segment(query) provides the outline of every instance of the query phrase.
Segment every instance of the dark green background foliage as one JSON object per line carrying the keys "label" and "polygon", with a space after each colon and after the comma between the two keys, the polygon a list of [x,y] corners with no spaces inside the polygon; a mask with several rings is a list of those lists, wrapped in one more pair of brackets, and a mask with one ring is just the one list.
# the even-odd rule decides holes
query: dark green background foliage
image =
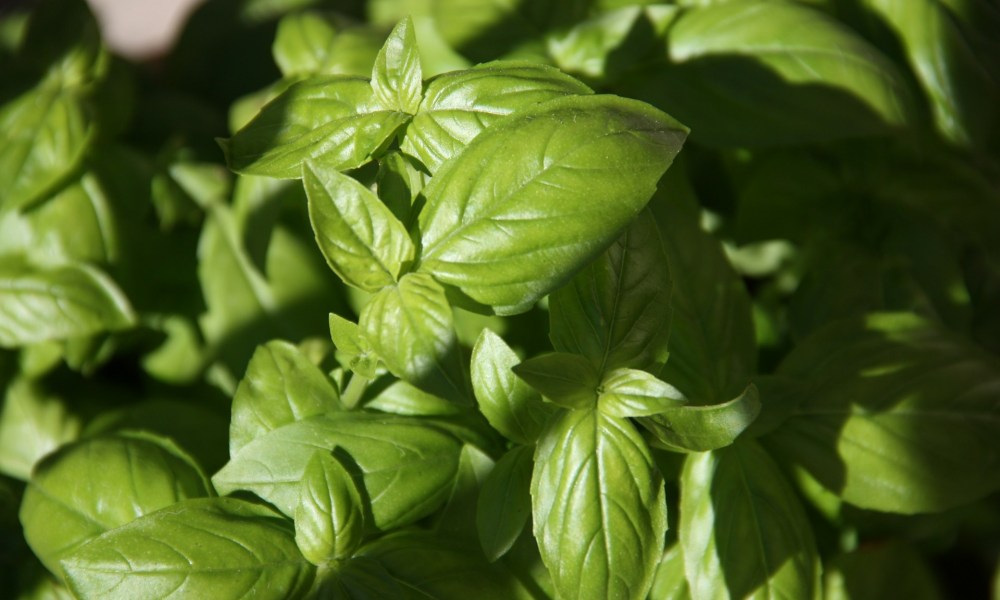
{"label": "dark green background foliage", "polygon": [[138,65],[109,52],[83,0],[43,0],[0,16],[0,591],[17,599],[67,598],[762,599],[1000,598],[1000,9],[990,0],[681,0],[659,3],[618,0],[211,0],[195,12],[170,53]]}

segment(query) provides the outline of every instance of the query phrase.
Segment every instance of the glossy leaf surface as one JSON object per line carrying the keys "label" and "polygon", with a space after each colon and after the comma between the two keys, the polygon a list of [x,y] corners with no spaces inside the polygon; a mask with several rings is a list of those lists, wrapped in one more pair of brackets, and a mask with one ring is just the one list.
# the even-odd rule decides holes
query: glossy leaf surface
{"label": "glossy leaf surface", "polygon": [[630,422],[592,410],[566,410],[544,434],[537,447],[531,488],[534,532],[542,556],[560,596],[576,598],[645,598],[662,553],[667,518],[663,480],[644,442]]}
{"label": "glossy leaf surface", "polygon": [[450,397],[465,390],[464,375],[459,362],[458,349],[451,310],[443,289],[433,278],[424,273],[409,273],[396,285],[384,288],[371,299],[360,314],[359,325],[362,333],[374,351],[394,375],[418,387]]}
{"label": "glossy leaf surface", "polygon": [[670,407],[657,414],[647,416],[638,422],[651,431],[659,446],[669,450],[702,452],[727,446],[735,441],[737,437],[753,423],[760,411],[761,405],[756,387],[751,385],[741,394],[728,402],[712,405]]}
{"label": "glossy leaf surface", "polygon": [[314,365],[294,346],[286,342],[273,341],[257,348],[237,389],[233,400],[230,430],[230,453],[235,456],[246,444],[275,429],[293,422],[322,414],[339,408],[339,395],[332,383],[320,369]]}
{"label": "glossy leaf surface", "polygon": [[442,502],[448,491],[447,487],[457,471],[461,443],[451,435],[416,419],[383,415],[342,412],[301,420],[276,429],[244,446],[223,469],[214,475],[213,482],[219,492],[225,494],[240,490],[251,491],[272,503],[288,516],[294,515],[301,498],[300,482],[315,451],[336,452],[355,477],[371,507],[375,527],[387,529],[409,523],[429,513]]}
{"label": "glossy leaf surface", "polygon": [[[191,459],[168,440],[150,435],[115,434],[81,441],[65,447],[50,455],[36,467],[21,506],[20,519],[29,545],[50,571],[60,574],[59,561],[83,542],[144,515],[184,499],[210,495],[208,482]],[[117,493],[109,496],[104,492],[112,485]]]}
{"label": "glossy leaf surface", "polygon": [[544,403],[539,394],[511,370],[521,361],[501,337],[486,328],[481,334],[473,350],[471,366],[472,386],[481,412],[495,429],[514,442],[524,444],[534,444],[553,408]]}
{"label": "glossy leaf surface", "polygon": [[416,251],[404,226],[377,196],[355,180],[334,170],[307,162],[303,167],[303,181],[309,201],[309,213],[317,242],[329,265],[344,282],[371,293],[395,283],[404,265],[411,264]]}
{"label": "glossy leaf surface", "polygon": [[295,512],[295,541],[304,556],[313,564],[323,565],[330,561],[349,557],[360,544],[364,533],[364,505],[359,491],[351,475],[332,454],[317,451],[307,465],[302,482],[301,502]]}
{"label": "glossy leaf surface", "polygon": [[529,108],[541,102],[568,95],[591,94],[591,90],[580,82],[548,66],[515,62],[511,63],[487,63],[471,69],[442,74],[429,82],[418,112],[406,130],[401,146],[403,151],[417,158],[429,169],[436,171],[444,161],[462,151],[467,144],[484,130],[517,110]]}
{"label": "glossy leaf surface", "polygon": [[131,599],[140,597],[159,598],[171,597],[189,598],[210,596],[219,599],[258,598],[283,599],[304,597],[313,577],[313,568],[300,554],[294,540],[291,524],[270,508],[231,498],[212,498],[180,502],[110,531],[77,549],[62,561],[71,590],[81,598]]}
{"label": "glossy leaf surface", "polygon": [[440,282],[455,287],[476,302],[493,307],[498,314],[523,313],[541,297],[556,288],[611,244],[647,202],[657,181],[680,149],[686,134],[683,127],[664,114],[640,103],[606,96],[573,96],[547,102],[515,115],[481,134],[460,154],[442,166],[425,189],[427,203],[420,217],[423,252],[419,269],[432,273]]}
{"label": "glossy leaf surface", "polygon": [[313,78],[294,84],[262,108],[259,114],[224,144],[230,168],[240,173],[262,175],[281,178],[297,178],[301,176],[301,164],[307,161],[317,161],[333,169],[344,170],[358,167],[368,162],[372,156],[409,117],[401,113],[381,108],[375,103],[371,87],[367,79],[342,76],[326,76]]}

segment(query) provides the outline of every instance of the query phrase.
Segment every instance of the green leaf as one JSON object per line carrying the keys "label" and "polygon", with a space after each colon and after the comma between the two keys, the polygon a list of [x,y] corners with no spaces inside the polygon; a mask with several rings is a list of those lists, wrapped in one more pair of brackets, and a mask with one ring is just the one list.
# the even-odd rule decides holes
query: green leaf
{"label": "green leaf", "polygon": [[652,587],[649,594],[649,600],[690,600],[691,596],[684,570],[684,560],[680,543],[675,543],[666,550],[657,568]]}
{"label": "green leaf", "polygon": [[120,433],[89,439],[65,446],[38,463],[26,490],[19,514],[25,538],[35,554],[50,571],[60,574],[59,561],[87,540],[127,523],[141,516],[184,499],[210,495],[209,484],[194,461],[167,439],[151,435]]}
{"label": "green leaf", "polygon": [[61,89],[54,86],[41,86],[27,92],[16,99],[0,107],[0,130],[5,131],[5,141],[0,147],[0,189],[5,190],[0,206],[6,210],[19,208],[44,198],[78,166],[91,142],[94,132],[85,104],[78,91]]}
{"label": "green leaf", "polygon": [[28,480],[35,464],[43,457],[64,444],[77,439],[81,428],[81,419],[69,409],[63,399],[50,393],[39,383],[23,377],[17,377],[7,385],[0,413],[0,470],[3,474],[23,480]]}
{"label": "green leaf", "polygon": [[599,409],[609,415],[622,418],[655,415],[680,407],[688,401],[676,388],[643,371],[623,368],[613,370],[606,375],[600,384]]}
{"label": "green leaf", "polygon": [[317,450],[328,452],[336,450],[336,455],[354,475],[359,488],[370,504],[375,527],[385,530],[411,523],[436,509],[447,495],[450,483],[457,472],[461,444],[456,438],[424,421],[413,418],[352,412],[341,412],[297,421],[274,430],[247,444],[212,478],[217,490],[224,494],[242,490],[252,491],[277,507],[286,515],[293,516],[301,498],[300,482],[313,455]]}
{"label": "green leaf", "polygon": [[272,49],[274,60],[285,78],[324,73],[326,66],[331,59],[338,33],[333,20],[319,13],[305,11],[287,14],[279,21]]}
{"label": "green leaf", "polygon": [[375,292],[384,287],[394,284],[404,267],[412,263],[415,253],[413,244],[404,226],[375,194],[355,180],[335,170],[307,162],[303,164],[303,182],[308,197],[309,214],[319,247],[331,268],[345,282],[366,291]]}
{"label": "green leaf", "polygon": [[22,254],[29,257],[37,264],[62,264],[70,262],[84,262],[103,265],[111,264],[120,258],[119,219],[102,183],[94,173],[88,172],[50,197],[45,202],[26,211],[14,210],[0,211],[0,254]]}
{"label": "green leaf", "polygon": [[996,122],[995,106],[1000,98],[998,83],[989,76],[988,57],[976,44],[976,25],[985,33],[990,25],[995,26],[997,20],[973,23],[965,22],[970,13],[975,13],[976,2],[955,2],[947,0],[914,0],[908,3],[889,0],[866,0],[862,4],[893,30],[913,70],[930,101],[936,128],[950,141],[965,145],[980,146],[986,141],[986,134]]}
{"label": "green leaf", "polygon": [[408,16],[395,26],[378,54],[372,73],[371,82],[377,104],[382,108],[415,115],[421,102],[422,88],[422,76],[420,60],[415,37],[412,19]]}
{"label": "green leaf", "polygon": [[606,415],[596,410],[570,410],[563,413],[543,435],[536,450],[534,471],[531,486],[534,532],[543,561],[550,571],[559,596],[569,598],[645,598],[662,554],[667,518],[663,480],[644,441],[628,421]]}
{"label": "green leaf", "polygon": [[1000,382],[1000,361],[962,337],[909,313],[881,313],[832,323],[811,336],[790,353],[777,372],[794,382],[798,403],[790,417],[764,440],[784,461],[802,466],[826,488],[852,504],[869,509],[906,514],[939,511],[966,504],[994,492],[1000,484],[1000,419],[996,411],[996,390]]}
{"label": "green leaf", "polygon": [[466,441],[461,452],[459,471],[453,482],[446,502],[434,517],[430,525],[437,534],[463,540],[477,540],[477,525],[478,503],[481,491],[489,475],[495,468],[496,462],[491,456],[466,439],[462,441]]}
{"label": "green leaf", "polygon": [[224,144],[229,167],[237,172],[289,179],[301,177],[301,164],[306,161],[321,163],[332,169],[345,170],[360,167],[369,161],[410,117],[406,114],[381,108],[376,104],[371,87],[367,79],[344,76],[318,76],[292,85],[264,107],[259,114]]}
{"label": "green leaf", "polygon": [[102,332],[126,329],[134,325],[136,317],[128,301],[112,280],[97,269],[80,264],[46,268],[34,267],[14,258],[4,258],[0,263],[0,347],[15,347],[50,340],[59,340]]}
{"label": "green leaf", "polygon": [[600,13],[567,29],[551,31],[546,39],[546,47],[549,55],[557,66],[564,71],[607,85],[647,56],[654,48],[663,31],[678,13],[678,7],[664,4],[655,4],[651,6],[625,6]]}
{"label": "green leaf", "polygon": [[331,454],[317,451],[307,465],[302,479],[301,502],[295,511],[295,541],[304,556],[313,564],[323,565],[331,561],[349,557],[360,545],[364,531],[364,505],[359,491],[349,471]]}
{"label": "green leaf", "polygon": [[510,54],[533,53],[542,54],[541,42],[544,35],[551,31],[561,29],[584,18],[594,2],[589,0],[438,0],[431,5],[435,28],[449,45],[474,61],[483,61]]}
{"label": "green leaf", "polygon": [[908,121],[910,110],[910,93],[894,64],[866,40],[824,12],[798,3],[778,0],[734,0],[690,8],[678,16],[667,32],[663,61],[637,70],[621,81],[620,93],[648,101],[671,113],[692,128],[694,139],[708,144],[743,147],[816,142],[886,133]]}
{"label": "green leaf", "polygon": [[747,385],[756,368],[757,353],[750,299],[742,280],[731,266],[723,252],[720,242],[700,228],[697,200],[685,195],[686,181],[678,177],[680,170],[671,170],[663,184],[664,195],[656,198],[651,207],[662,232],[674,285],[672,299],[674,313],[670,340],[671,356],[660,375],[696,404],[709,404],[727,401],[740,393]]}
{"label": "green leaf", "polygon": [[[386,374],[383,380],[393,380],[388,386],[378,391],[376,396],[363,402],[366,409],[401,415],[418,416],[450,416],[462,414],[468,408],[445,399],[423,391],[404,381],[396,379]],[[380,385],[381,381],[373,382],[373,387]]]}
{"label": "green leaf", "polygon": [[515,374],[553,403],[566,408],[592,408],[596,403],[599,392],[600,378],[593,366],[586,358],[574,354],[562,353],[547,353],[521,362],[512,368]]}
{"label": "green leaf", "polygon": [[754,385],[749,385],[740,396],[722,404],[708,405],[670,407],[657,414],[646,416],[638,421],[650,431],[655,439],[654,444],[669,450],[702,452],[721,448],[732,444],[741,433],[746,430],[759,414],[761,407],[757,389]]}
{"label": "green leaf", "polygon": [[424,190],[427,203],[420,217],[423,250],[420,269],[432,273],[440,282],[455,287],[476,302],[493,307],[498,314],[522,313],[609,247],[650,198],[659,179],[681,147],[687,132],[668,116],[642,103],[610,96],[571,96],[552,100],[516,114],[482,133],[465,150],[441,167]]}
{"label": "green leaf", "polygon": [[373,297],[361,312],[359,323],[362,334],[391,373],[421,389],[449,398],[461,397],[465,393],[464,368],[460,358],[450,305],[441,286],[426,273],[409,273],[400,279],[397,285],[384,288]]}
{"label": "green leaf", "polygon": [[62,561],[70,588],[81,598],[133,599],[138,598],[185,598],[208,597],[221,600],[252,597],[279,600],[305,597],[314,575],[314,569],[302,556],[295,545],[291,524],[271,508],[231,498],[213,498],[184,501],[147,515],[90,541]]}
{"label": "green leaf", "polygon": [[283,425],[338,409],[340,405],[338,391],[322,371],[312,363],[292,344],[281,341],[272,341],[257,348],[238,387],[232,403],[232,418],[229,434],[231,455],[236,455],[242,448],[255,439]]}
{"label": "green leaf", "polygon": [[512,369],[521,361],[502,338],[488,329],[484,329],[472,350],[471,375],[472,385],[480,411],[494,428],[511,441],[522,444],[534,444],[553,410],[552,406],[544,403],[537,392],[513,373]]}
{"label": "green leaf", "polygon": [[366,339],[361,335],[359,325],[342,317],[332,312],[329,316],[329,322],[332,340],[338,351],[342,352],[349,368],[359,376],[369,379],[375,379],[378,365],[378,357],[374,355]]}
{"label": "green leaf", "polygon": [[417,158],[432,172],[436,172],[443,162],[464,150],[465,146],[483,131],[512,113],[558,97],[591,94],[591,90],[577,80],[547,65],[513,62],[495,62],[481,65],[465,70],[442,74],[429,82],[419,109],[406,131],[401,146],[402,151]]}
{"label": "green leaf", "polygon": [[509,451],[498,461],[483,483],[477,503],[476,528],[483,551],[490,562],[496,561],[510,550],[521,533],[531,513],[531,502],[530,489],[534,447],[528,446],[517,446]]}
{"label": "green leaf", "polygon": [[432,598],[442,600],[462,600],[470,598],[470,589],[477,600],[531,600],[538,597],[525,587],[501,562],[490,564],[483,559],[480,550],[473,544],[451,537],[445,537],[418,530],[391,533],[361,547],[358,554],[368,560],[374,560],[414,598]]}
{"label": "green leaf", "polygon": [[569,284],[553,293],[549,298],[550,320],[550,338],[556,351],[575,353],[589,358],[601,374],[619,368],[644,369],[656,374],[666,361],[670,322],[672,312],[670,302],[672,283],[667,259],[656,222],[648,211],[644,211],[608,250],[580,272]]}
{"label": "green leaf", "polygon": [[911,545],[900,541],[894,541],[888,543],[865,545],[850,553],[833,557],[824,567],[824,598],[831,600],[873,600],[890,597],[903,597],[915,600],[939,600],[944,598],[933,575],[934,570]]}
{"label": "green leaf", "polygon": [[758,598],[762,599],[813,598],[818,594],[820,565],[811,526],[796,495],[773,460],[755,443],[742,443],[722,450],[692,454],[686,460],[681,478],[681,497],[679,534],[691,596],[695,600],[725,598]]}

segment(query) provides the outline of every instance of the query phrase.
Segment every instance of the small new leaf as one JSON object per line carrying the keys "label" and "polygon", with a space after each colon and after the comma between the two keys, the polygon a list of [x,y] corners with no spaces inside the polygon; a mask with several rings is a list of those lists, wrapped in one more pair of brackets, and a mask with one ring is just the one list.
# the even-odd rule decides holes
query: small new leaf
{"label": "small new leaf", "polygon": [[372,73],[371,84],[377,104],[384,109],[398,111],[412,115],[417,113],[421,101],[422,91],[422,73],[412,20],[408,17],[396,24],[378,55]]}
{"label": "small new leaf", "polygon": [[324,565],[331,561],[349,557],[360,545],[364,531],[364,505],[356,484],[347,469],[330,453],[320,451],[315,453],[306,468],[301,485],[301,502],[295,512],[295,541],[304,556],[315,565]]}
{"label": "small new leaf", "polygon": [[245,445],[261,435],[291,422],[322,414],[340,407],[337,389],[322,371],[312,363],[292,344],[281,341],[273,341],[257,348],[238,387],[232,403],[232,419],[230,427],[230,452],[234,455]]}
{"label": "small new leaf", "polygon": [[318,245],[332,270],[346,283],[366,291],[375,292],[384,287],[395,283],[400,273],[414,258],[415,249],[404,227],[388,208],[375,194],[355,180],[334,169],[307,162],[303,166],[303,182],[308,198],[309,214]]}
{"label": "small new leaf", "polygon": [[234,498],[210,498],[180,502],[113,530],[79,548],[62,562],[69,586],[78,597],[130,600],[137,598],[206,598],[233,600],[251,597],[263,600],[281,600],[303,598],[316,571],[302,556],[295,544],[291,524],[273,509]]}
{"label": "small new leaf", "polygon": [[521,361],[502,338],[488,329],[484,329],[473,348],[471,364],[471,376],[473,389],[480,411],[494,428],[510,440],[522,444],[533,444],[553,411],[553,407],[543,402],[540,394],[516,375],[512,369]]}

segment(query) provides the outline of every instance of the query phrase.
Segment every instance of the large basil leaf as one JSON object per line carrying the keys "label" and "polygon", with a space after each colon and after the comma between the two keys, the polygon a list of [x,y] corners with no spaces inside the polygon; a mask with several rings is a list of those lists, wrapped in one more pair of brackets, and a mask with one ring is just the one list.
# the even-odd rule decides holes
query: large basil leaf
{"label": "large basil leaf", "polygon": [[58,562],[85,541],[146,514],[184,499],[210,495],[209,483],[194,462],[166,438],[127,433],[87,439],[64,447],[38,464],[26,490],[20,513],[25,539],[45,566],[54,573],[60,573]]}
{"label": "large basil leaf", "polygon": [[476,302],[492,307],[500,315],[527,311],[537,300],[558,287],[612,243],[648,201],[659,179],[682,146],[686,130],[667,115],[639,102],[610,96],[570,96],[549,101],[517,113],[483,132],[460,154],[442,165],[424,191],[427,203],[420,217],[423,250],[420,269],[434,274],[439,281],[455,287]]}
{"label": "large basil leaf", "polygon": [[702,452],[723,447],[733,443],[739,435],[753,423],[760,411],[761,407],[756,386],[750,385],[742,394],[727,402],[715,405],[708,405],[669,407],[656,414],[640,419],[640,423],[651,431],[656,440],[654,444],[669,450]]}
{"label": "large basil leaf", "polygon": [[420,104],[422,95],[422,74],[419,54],[417,49],[412,18],[406,17],[395,26],[376,58],[372,73],[371,84],[377,104],[383,108],[415,115]]}
{"label": "large basil leaf", "polygon": [[968,145],[981,145],[996,118],[995,106],[1000,99],[998,83],[991,79],[986,64],[990,56],[978,52],[973,39],[976,34],[964,20],[976,12],[978,2],[962,0],[865,0],[862,4],[885,21],[897,35],[913,70],[930,99],[936,127],[951,141]]}
{"label": "large basil leaf", "polygon": [[313,364],[294,346],[286,342],[273,341],[257,348],[238,387],[232,403],[232,419],[229,432],[230,452],[234,456],[243,447],[258,437],[289,423],[322,414],[339,408],[339,395],[337,389],[321,370]]}
{"label": "large basil leaf", "polygon": [[530,486],[533,460],[533,446],[519,446],[510,450],[498,461],[483,483],[477,500],[476,526],[480,542],[487,559],[492,562],[498,559],[509,551],[521,533],[531,514]]}
{"label": "large basil leaf", "polygon": [[184,501],[147,515],[94,539],[77,549],[61,561],[69,586],[78,597],[118,599],[151,598],[190,598],[237,599],[250,597],[279,600],[301,598],[306,594],[314,576],[314,569],[299,552],[294,540],[291,524],[273,509],[233,498],[213,498]]}
{"label": "large basil leaf", "polygon": [[264,107],[259,114],[224,144],[229,165],[236,172],[282,178],[297,178],[301,176],[301,164],[308,160],[320,162],[332,169],[344,170],[358,167],[368,162],[372,156],[410,116],[382,108],[375,101],[368,79],[343,76],[318,76],[292,85]]}
{"label": "large basil leaf", "polygon": [[894,65],[863,38],[819,10],[784,0],[735,0],[691,8],[680,15],[667,32],[665,61],[637,71],[620,81],[622,93],[648,101],[672,113],[692,128],[696,140],[718,145],[749,146],[813,142],[880,133],[905,123],[908,117],[909,93]]}
{"label": "large basil leaf", "polygon": [[404,226],[375,194],[355,180],[335,170],[306,162],[303,166],[303,182],[309,201],[309,213],[318,244],[331,268],[347,283],[366,291],[375,292],[386,286],[394,284],[404,266],[412,263],[416,251]]}
{"label": "large basil leaf", "polygon": [[537,447],[531,487],[534,531],[542,558],[549,570],[560,596],[570,598],[645,598],[662,553],[667,520],[663,480],[645,443],[628,420],[611,417],[593,410],[566,410],[542,436]]}
{"label": "large basil leaf", "polygon": [[40,383],[24,377],[17,377],[7,384],[0,410],[0,473],[23,480],[28,480],[35,464],[43,457],[63,444],[75,440],[81,430],[81,419],[69,409],[63,399],[51,393]]}
{"label": "large basil leaf", "polygon": [[37,268],[15,258],[0,259],[0,347],[14,347],[49,340],[65,339],[107,331],[126,329],[134,324],[136,317],[127,299],[111,279],[97,269],[83,265],[68,265],[50,268]]}
{"label": "large basil leaf", "polygon": [[461,444],[455,437],[421,420],[396,416],[343,412],[293,422],[257,438],[242,448],[223,469],[214,475],[213,482],[220,493],[226,494],[240,490],[251,491],[272,503],[287,515],[292,516],[300,502],[300,482],[313,455],[317,450],[328,452],[335,451],[356,478],[358,486],[370,503],[375,527],[388,529],[410,523],[434,510],[448,494],[449,486],[457,471]]}
{"label": "large basil leaf", "polygon": [[787,462],[802,466],[825,487],[851,504],[876,510],[905,513],[939,511],[971,502],[996,490],[1000,484],[1000,420],[995,409],[1000,385],[1000,361],[963,338],[909,313],[881,313],[830,324],[796,347],[777,371],[794,382],[797,404],[790,417],[764,440]]}
{"label": "large basil leaf", "polygon": [[364,531],[364,505],[359,491],[350,473],[332,454],[318,450],[307,465],[302,482],[301,501],[295,512],[295,541],[304,556],[316,565],[324,565],[330,561],[349,557],[360,544]]}
{"label": "large basil leaf", "polygon": [[521,361],[502,338],[488,329],[484,329],[473,349],[471,367],[472,386],[481,412],[495,429],[512,441],[523,444],[533,444],[553,411],[553,406],[544,403],[537,392],[513,373],[512,368]]}
{"label": "large basil leaf", "polygon": [[550,338],[556,350],[578,354],[589,358],[600,373],[617,368],[647,369],[656,374],[666,361],[671,313],[670,301],[672,284],[667,259],[656,222],[648,211],[642,214],[608,250],[580,272],[570,283],[550,295]]}
{"label": "large basil leaf", "polygon": [[681,496],[679,536],[692,600],[742,598],[777,600],[787,598],[814,598],[818,592],[820,566],[811,526],[794,492],[771,457],[757,445],[750,442],[711,452],[690,455],[685,463],[681,479]]}
{"label": "large basil leaf", "polygon": [[674,314],[670,339],[671,357],[659,376],[676,387],[695,404],[709,404],[727,401],[736,396],[746,387],[755,368],[757,351],[749,296],[741,279],[727,260],[720,243],[700,227],[697,200],[685,193],[686,181],[680,178],[678,170],[672,170],[665,180],[662,194],[650,205],[662,232],[674,285],[672,299]]}
{"label": "large basil leaf", "polygon": [[444,161],[463,150],[465,146],[485,129],[514,112],[560,96],[591,94],[591,90],[577,80],[549,66],[514,62],[482,64],[471,69],[442,74],[429,82],[419,109],[406,131],[401,147],[403,151],[417,158],[432,172],[436,172]]}
{"label": "large basil leaf", "polygon": [[359,326],[365,338],[390,372],[413,385],[448,398],[462,397],[465,393],[464,368],[461,363],[451,310],[443,289],[434,279],[425,273],[410,273],[401,278],[397,285],[384,288],[373,297],[361,312]]}

